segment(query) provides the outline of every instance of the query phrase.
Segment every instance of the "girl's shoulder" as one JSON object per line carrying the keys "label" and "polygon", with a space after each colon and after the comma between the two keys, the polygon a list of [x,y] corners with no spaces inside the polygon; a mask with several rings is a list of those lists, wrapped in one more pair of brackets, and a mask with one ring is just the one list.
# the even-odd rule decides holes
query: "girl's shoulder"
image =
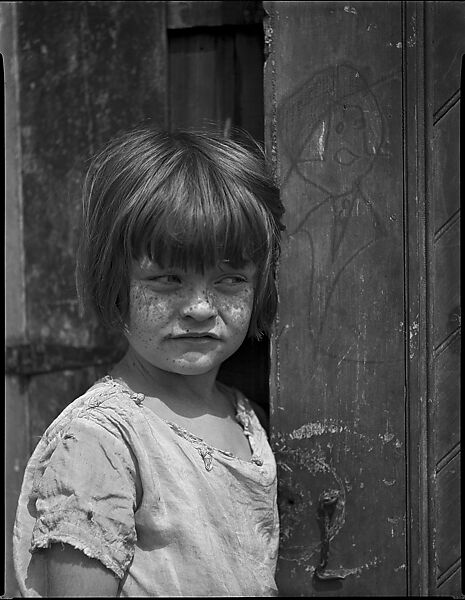
{"label": "girl's shoulder", "polygon": [[123,423],[134,422],[140,406],[143,400],[143,395],[134,393],[120,385],[109,376],[105,376],[97,381],[80,396],[70,403],[55,419],[48,427],[42,437],[43,441],[49,442],[73,425],[76,421],[84,419],[111,429],[119,422]]}

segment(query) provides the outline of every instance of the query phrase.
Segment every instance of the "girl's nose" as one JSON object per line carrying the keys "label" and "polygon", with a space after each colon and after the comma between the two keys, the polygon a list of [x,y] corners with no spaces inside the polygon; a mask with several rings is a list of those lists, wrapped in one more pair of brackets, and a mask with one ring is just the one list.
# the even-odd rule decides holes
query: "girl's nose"
{"label": "girl's nose", "polygon": [[204,321],[217,316],[218,312],[214,303],[205,290],[192,294],[182,306],[181,313],[183,317],[189,317],[197,321]]}

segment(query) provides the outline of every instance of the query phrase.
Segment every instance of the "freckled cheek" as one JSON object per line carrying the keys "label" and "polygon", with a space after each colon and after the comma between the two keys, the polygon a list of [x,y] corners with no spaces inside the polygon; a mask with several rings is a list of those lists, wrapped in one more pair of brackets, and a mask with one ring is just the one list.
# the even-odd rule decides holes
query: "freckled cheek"
{"label": "freckled cheek", "polygon": [[239,334],[244,329],[248,329],[253,306],[253,291],[249,291],[231,299],[228,299],[222,303],[222,312],[226,317],[229,325],[237,329]]}
{"label": "freckled cheek", "polygon": [[132,331],[141,333],[162,327],[167,321],[172,311],[172,307],[168,305],[164,299],[149,292],[139,286],[134,286],[130,292],[130,300],[129,325]]}

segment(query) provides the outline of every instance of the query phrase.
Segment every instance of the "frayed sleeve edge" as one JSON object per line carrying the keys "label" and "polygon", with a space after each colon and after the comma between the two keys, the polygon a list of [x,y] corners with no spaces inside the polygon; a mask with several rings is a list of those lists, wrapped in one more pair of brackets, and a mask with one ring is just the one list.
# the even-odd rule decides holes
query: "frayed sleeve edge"
{"label": "frayed sleeve edge", "polygon": [[[82,552],[89,558],[96,559],[115,574],[117,578],[122,579],[125,575],[133,556],[133,551],[129,550],[126,552],[123,551],[115,552],[121,556],[114,558],[110,555],[115,553],[114,548],[111,552],[110,549],[102,540],[96,540],[95,538],[84,541],[81,533],[79,537],[68,533],[51,533],[49,534],[36,536],[31,546],[30,551],[32,553],[41,549],[49,548],[52,543],[65,543]],[[96,542],[101,541],[100,547],[96,546]]]}

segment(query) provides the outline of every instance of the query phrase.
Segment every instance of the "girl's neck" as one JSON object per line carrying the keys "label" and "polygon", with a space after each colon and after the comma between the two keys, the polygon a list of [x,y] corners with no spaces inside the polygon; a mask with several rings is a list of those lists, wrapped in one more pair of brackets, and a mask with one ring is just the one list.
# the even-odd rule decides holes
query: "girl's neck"
{"label": "girl's neck", "polygon": [[142,393],[147,396],[157,397],[167,401],[171,399],[182,398],[184,402],[214,407],[217,403],[218,390],[216,383],[217,370],[199,375],[184,375],[162,370],[148,363],[129,348],[126,354],[118,364],[109,372],[112,377],[122,379],[135,393]]}

